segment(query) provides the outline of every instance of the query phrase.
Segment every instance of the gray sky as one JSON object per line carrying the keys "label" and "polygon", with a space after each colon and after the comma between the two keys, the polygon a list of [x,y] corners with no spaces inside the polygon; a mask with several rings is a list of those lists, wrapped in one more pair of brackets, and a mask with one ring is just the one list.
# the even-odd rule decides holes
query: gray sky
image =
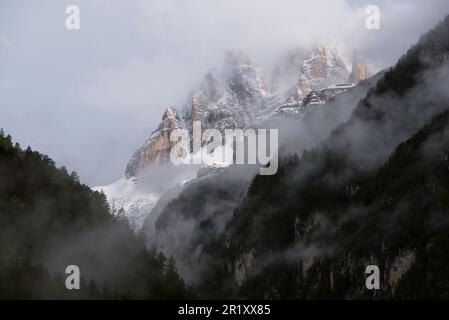
{"label": "gray sky", "polygon": [[[25,147],[29,145],[53,158],[57,163],[79,173],[82,181],[90,185],[108,184],[123,176],[126,164],[135,149],[140,146],[159,122],[162,110],[168,106],[178,106],[184,101],[190,88],[209,67],[220,66],[224,50],[228,49],[244,51],[269,74],[276,58],[291,47],[331,42],[341,47],[343,51],[362,50],[374,68],[378,70],[393,63],[425,32],[431,28],[449,12],[449,0],[435,0],[360,1],[352,0],[147,0],[42,0],[38,1],[0,0],[0,125]],[[366,4],[378,4],[381,10],[381,30],[369,31],[364,28]],[[78,5],[81,12],[81,30],[71,32],[65,28],[65,7],[70,4]]]}

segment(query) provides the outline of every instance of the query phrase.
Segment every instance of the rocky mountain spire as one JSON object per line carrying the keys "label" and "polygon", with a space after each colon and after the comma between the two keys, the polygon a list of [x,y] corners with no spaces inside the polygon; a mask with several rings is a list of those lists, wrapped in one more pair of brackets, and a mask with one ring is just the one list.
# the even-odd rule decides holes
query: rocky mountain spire
{"label": "rocky mountain spire", "polygon": [[369,78],[369,71],[367,65],[362,58],[360,54],[356,51],[354,51],[353,58],[352,67],[352,71],[349,77],[349,81],[350,83],[354,83],[356,84],[365,79]]}
{"label": "rocky mountain spire", "polygon": [[182,128],[181,121],[175,109],[171,108],[167,108],[163,114],[162,119],[156,130],[152,134],[142,147],[137,150],[128,164],[126,170],[126,177],[129,178],[138,175],[138,172],[148,167],[169,163],[171,148],[178,142],[174,141],[170,141],[170,135],[173,130]]}
{"label": "rocky mountain spire", "polygon": [[223,64],[221,70],[212,69],[207,72],[199,84],[191,93],[184,108],[185,122],[188,128],[191,129],[191,122],[197,120],[202,120],[202,128],[215,128],[221,130],[228,128],[244,128],[251,124],[257,117],[257,113],[267,94],[267,89],[259,68],[246,56],[242,53],[231,51],[226,51]]}
{"label": "rocky mountain spire", "polygon": [[336,85],[346,83],[349,75],[349,73],[341,56],[336,48],[329,46],[322,46],[312,51],[305,59],[303,63],[301,74],[299,81],[298,98],[302,100],[310,92],[328,87],[332,85]]}
{"label": "rocky mountain spire", "polygon": [[[308,50],[297,49],[289,53],[280,63],[276,75],[277,79],[273,79],[277,91],[270,91],[263,78],[260,68],[241,52],[226,51],[221,69],[210,69],[195,88],[190,93],[179,115],[173,108],[167,108],[163,115],[161,122],[150,138],[134,154],[126,169],[126,178],[137,176],[142,169],[168,163],[171,147],[177,143],[169,140],[171,131],[175,129],[186,129],[191,132],[193,121],[201,121],[202,130],[213,128],[223,131],[227,129],[238,128],[246,128],[270,118],[285,102],[301,103],[311,92],[346,83],[349,77],[349,73],[341,56],[336,48],[329,46],[324,46]],[[344,87],[338,87],[338,92],[345,91]],[[358,77],[366,76],[366,73],[359,73]]]}

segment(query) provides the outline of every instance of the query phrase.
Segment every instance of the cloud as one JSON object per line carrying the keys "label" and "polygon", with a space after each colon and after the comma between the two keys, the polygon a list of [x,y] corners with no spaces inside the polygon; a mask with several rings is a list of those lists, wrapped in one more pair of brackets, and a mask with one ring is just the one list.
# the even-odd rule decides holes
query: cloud
{"label": "cloud", "polygon": [[[169,104],[171,99],[165,98],[171,95],[180,96],[185,92],[185,88],[181,86],[171,79],[169,74],[164,73],[163,67],[167,61],[154,61],[150,62],[142,60],[136,60],[132,59],[124,62],[124,64],[116,68],[107,67],[96,70],[95,74],[91,82],[81,86],[79,90],[81,101],[101,109],[107,112],[112,110],[119,111],[125,114],[133,112],[145,112],[145,109],[160,109]],[[171,82],[171,86],[163,85]],[[160,75],[155,78],[154,74]]]}
{"label": "cloud", "polygon": [[[270,76],[272,65],[283,52],[292,47],[332,41],[340,45],[349,55],[354,48],[361,48],[377,70],[393,63],[423,33],[449,12],[449,3],[445,0],[417,1],[370,1],[380,6],[382,15],[381,31],[367,31],[364,27],[364,1],[324,0],[257,0],[214,0],[194,0],[186,2],[171,0],[134,1],[104,0],[80,0],[66,1],[45,0],[37,2],[19,1],[2,1],[0,5],[0,26],[2,33],[0,40],[0,124],[23,145],[29,144],[80,174],[81,179],[91,185],[106,184],[120,177],[132,153],[148,136],[160,120],[162,110],[168,106],[179,106],[185,101],[189,90],[210,67],[220,67],[225,49],[244,50]],[[79,5],[81,15],[81,30],[71,32],[65,28],[65,7],[70,4]],[[15,50],[3,50],[12,44]]]}
{"label": "cloud", "polygon": [[6,36],[2,35],[0,35],[0,49],[3,50],[9,50],[14,48],[14,47],[12,43]]}

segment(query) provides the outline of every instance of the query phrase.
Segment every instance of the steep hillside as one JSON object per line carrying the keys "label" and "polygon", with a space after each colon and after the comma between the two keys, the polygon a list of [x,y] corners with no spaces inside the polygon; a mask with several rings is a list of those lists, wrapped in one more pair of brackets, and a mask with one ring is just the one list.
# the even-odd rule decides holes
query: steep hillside
{"label": "steep hillside", "polygon": [[[148,173],[157,171],[162,167],[171,165],[169,157],[171,149],[177,142],[170,141],[170,133],[177,129],[186,129],[192,135],[194,121],[200,121],[202,130],[212,128],[221,130],[230,129],[243,129],[262,126],[268,121],[280,118],[302,118],[312,109],[354,88],[356,84],[346,84],[349,73],[338,50],[330,46],[322,46],[306,50],[296,49],[280,60],[273,77],[272,88],[266,85],[261,69],[243,53],[229,51],[225,53],[222,66],[218,69],[212,68],[204,76],[188,93],[186,101],[179,110],[172,108],[166,109],[158,126],[142,146],[135,151],[126,168],[125,177],[109,185],[95,187],[94,190],[102,191],[106,194],[109,204],[125,210],[125,214],[136,231],[140,230],[143,222],[148,216],[153,222],[157,217],[149,216],[157,201],[169,188],[177,186],[194,177],[196,173],[189,169],[177,179],[169,179],[172,183],[158,192],[150,192],[141,185],[159,184],[161,180]],[[336,118],[346,118],[346,112]],[[199,150],[190,150],[194,153]]]}
{"label": "steep hillside", "polygon": [[[264,177],[257,177],[249,190],[247,201],[238,209],[222,238],[208,248],[209,258],[216,261],[216,274],[211,274],[212,280],[206,277],[204,284],[209,291],[254,298],[448,298],[449,274],[444,266],[448,263],[449,229],[449,110],[438,115],[406,142],[400,145],[386,163],[379,168],[371,171],[359,171],[347,165],[346,159],[321,151],[305,152],[301,160],[295,156],[284,160],[280,174],[266,182]],[[381,272],[382,289],[373,293],[364,289],[364,268],[371,264],[379,265]],[[229,283],[223,282],[219,288],[211,286],[227,273]],[[235,292],[224,290],[232,282]],[[293,175],[299,180],[289,179]],[[232,267],[225,270],[230,262]],[[301,174],[305,169],[308,174]]]}
{"label": "steep hillside", "polygon": [[[237,209],[222,235],[206,247],[200,261],[212,261],[209,275],[204,277],[200,289],[205,295],[268,298],[349,298],[372,297],[386,298],[397,297],[416,298],[423,297],[446,298],[449,278],[442,266],[447,259],[443,251],[447,249],[447,198],[448,154],[447,125],[449,98],[446,87],[449,83],[448,61],[449,49],[449,17],[419,41],[359,104],[347,122],[339,127],[321,147],[284,159],[277,174],[273,176],[256,176],[250,188],[247,197]],[[378,264],[382,273],[382,290],[372,293],[364,290],[364,268],[370,264]]]}
{"label": "steep hillside", "polygon": [[[169,255],[174,255],[180,266],[180,271],[185,273],[189,281],[195,281],[212,261],[199,261],[198,259],[206,246],[222,232],[225,225],[231,220],[233,212],[245,198],[248,187],[258,169],[250,166],[236,166],[212,170],[200,178],[195,179],[165,196],[158,202],[156,207],[146,219],[142,231],[150,244],[155,245]],[[331,99],[328,103],[311,108],[304,119],[294,118],[281,118],[262,124],[261,127],[279,128],[280,146],[280,154],[285,156],[293,152],[301,152],[305,149],[315,146],[322,140],[328,137],[332,130],[349,118],[357,102],[366,95],[369,89],[374,86],[382,74],[380,74]]]}
{"label": "steep hillside", "polygon": [[[168,260],[161,254],[146,249],[143,240],[135,236],[123,218],[111,216],[105,196],[80,183],[75,172],[69,175],[65,168],[57,169],[51,159],[30,149],[22,150],[18,144],[13,145],[10,136],[5,136],[2,130],[0,134],[0,298],[37,299],[55,298],[60,299],[94,299],[99,298],[112,299],[182,297],[187,295],[183,282],[177,274],[174,260]],[[79,266],[82,276],[81,291],[68,291],[65,287],[65,267],[74,264]]]}

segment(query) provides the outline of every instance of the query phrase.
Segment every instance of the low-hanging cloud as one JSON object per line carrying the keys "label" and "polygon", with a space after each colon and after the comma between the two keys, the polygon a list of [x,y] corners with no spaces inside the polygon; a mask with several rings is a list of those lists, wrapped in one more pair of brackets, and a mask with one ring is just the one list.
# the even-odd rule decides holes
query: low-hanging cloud
{"label": "low-hanging cloud", "polygon": [[[365,29],[365,1],[325,0],[310,1],[286,0],[275,1],[199,0],[184,2],[172,0],[142,1],[95,0],[47,1],[36,2],[22,1],[3,1],[0,5],[0,125],[24,145],[29,145],[48,154],[59,163],[79,172],[82,180],[92,185],[109,183],[123,175],[124,168],[132,153],[156,126],[165,107],[183,103],[189,90],[208,68],[221,65],[224,51],[228,49],[245,51],[256,63],[261,65],[266,76],[270,75],[272,66],[282,53],[292,47],[331,42],[340,46],[349,55],[353,49],[361,49],[376,71],[391,64],[425,31],[429,29],[449,11],[449,4],[446,0],[417,1],[369,1],[381,8],[381,30],[369,31]],[[65,28],[65,7],[70,4],[79,5],[81,14],[81,30],[71,32]]]}

